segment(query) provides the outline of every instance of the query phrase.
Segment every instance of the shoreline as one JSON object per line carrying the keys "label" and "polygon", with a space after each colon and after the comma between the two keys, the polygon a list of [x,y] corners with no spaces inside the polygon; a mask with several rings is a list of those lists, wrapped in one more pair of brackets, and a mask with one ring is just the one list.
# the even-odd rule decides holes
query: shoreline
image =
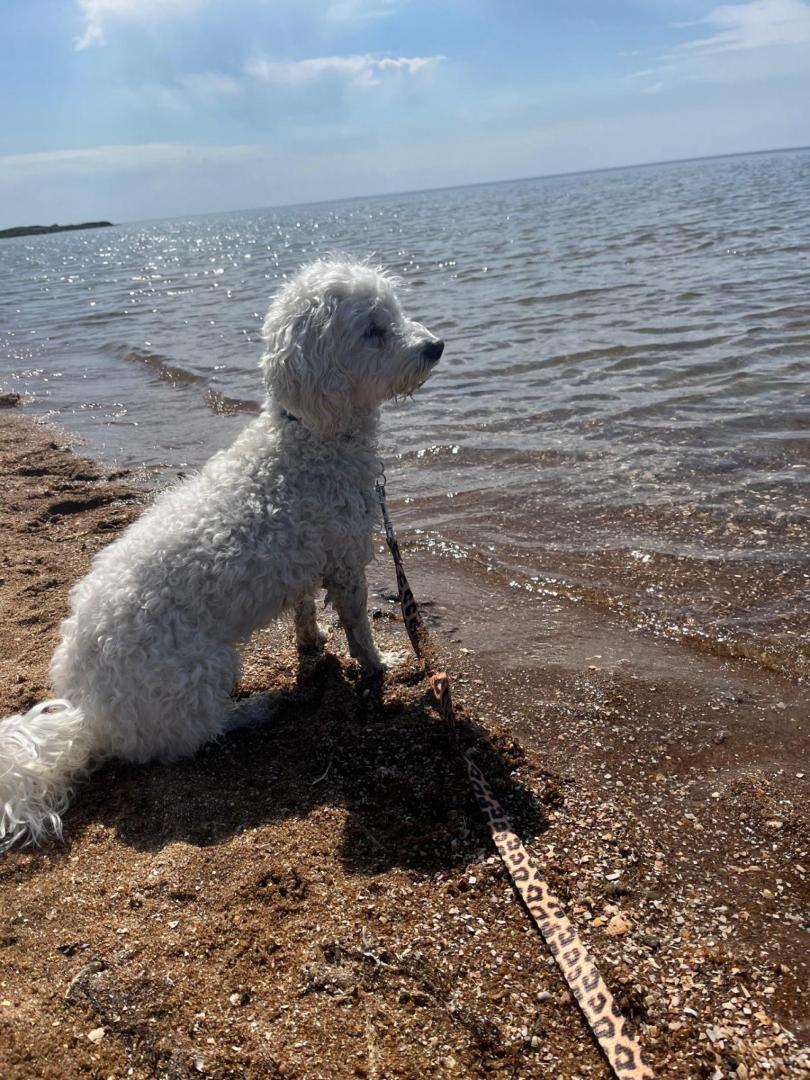
{"label": "shoreline", "polygon": [[53,224],[48,226],[35,225],[29,226],[18,226],[0,230],[0,239],[5,239],[38,235],[48,235],[58,233],[100,228],[113,227],[115,223],[107,221],[95,221],[66,225]]}
{"label": "shoreline", "polygon": [[[0,1073],[11,1080],[59,1075],[352,1076],[608,1076],[607,1070],[546,950],[514,898],[411,660],[389,673],[379,694],[358,676],[329,613],[330,657],[301,666],[285,625],[257,633],[246,648],[240,692],[270,691],[275,715],[263,726],[235,734],[177,766],[106,766],[81,786],[65,819],[66,846],[0,856]],[[496,586],[484,573],[403,545],[408,575],[447,663],[469,737],[484,768],[639,1034],[644,1050],[660,1077],[799,1075],[810,1059],[798,1046],[810,1037],[805,916],[808,901],[806,713],[799,687],[750,663],[696,655],[683,647],[624,629],[612,614],[565,604],[567,637],[548,663],[551,628],[533,599]],[[46,671],[69,588],[150,496],[126,471],[113,473],[67,448],[68,435],[19,413],[1,413],[0,714],[25,709],[47,694]],[[390,595],[394,576],[381,541],[369,577],[375,632],[383,648],[405,651],[405,634]],[[611,937],[606,928],[615,913],[627,921],[627,933]]]}

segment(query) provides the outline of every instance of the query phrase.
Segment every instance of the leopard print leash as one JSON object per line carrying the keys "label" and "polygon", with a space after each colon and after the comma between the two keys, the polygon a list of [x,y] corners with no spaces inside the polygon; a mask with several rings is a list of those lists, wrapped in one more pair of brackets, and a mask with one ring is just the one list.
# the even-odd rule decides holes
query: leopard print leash
{"label": "leopard print leash", "polygon": [[[655,1080],[655,1074],[644,1058],[630,1023],[623,1015],[574,927],[565,914],[560,903],[550,891],[537,863],[527,851],[481,771],[469,754],[459,747],[477,804],[490,829],[493,841],[527,910],[536,924],[615,1075],[620,1080]],[[376,485],[382,513],[386,540],[395,564],[399,599],[407,632],[415,653],[424,662],[430,685],[440,713],[458,741],[458,732],[448,676],[434,664],[429,636],[405,573],[399,548],[387,508],[384,475]]]}

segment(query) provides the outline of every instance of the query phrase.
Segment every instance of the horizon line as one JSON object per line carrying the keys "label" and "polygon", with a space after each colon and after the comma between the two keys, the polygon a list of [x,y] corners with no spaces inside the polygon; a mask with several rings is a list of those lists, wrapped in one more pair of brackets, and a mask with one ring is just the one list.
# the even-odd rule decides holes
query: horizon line
{"label": "horizon line", "polygon": [[531,175],[469,182],[458,184],[446,184],[424,188],[411,188],[387,192],[365,193],[340,197],[309,200],[305,202],[285,202],[223,210],[212,210],[182,215],[173,214],[160,217],[117,222],[122,225],[139,224],[185,218],[202,217],[214,215],[250,213],[262,210],[275,210],[314,206],[363,200],[381,199],[454,190],[586,175],[660,166],[683,164],[692,162],[720,160],[728,158],[767,155],[810,150],[810,143],[801,145],[753,150],[734,151],[721,154],[700,155],[681,158],[655,160]]}

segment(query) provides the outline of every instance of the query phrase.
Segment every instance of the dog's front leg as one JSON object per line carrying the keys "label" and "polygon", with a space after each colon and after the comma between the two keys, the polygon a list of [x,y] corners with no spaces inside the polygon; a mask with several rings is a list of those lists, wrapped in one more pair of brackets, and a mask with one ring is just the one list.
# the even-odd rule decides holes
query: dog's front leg
{"label": "dog's front leg", "polygon": [[350,653],[361,665],[366,672],[373,674],[383,672],[386,666],[376,647],[372,635],[367,612],[367,585],[363,569],[351,570],[347,568],[341,572],[329,576],[325,582],[327,590],[327,602],[334,605],[346,635]]}

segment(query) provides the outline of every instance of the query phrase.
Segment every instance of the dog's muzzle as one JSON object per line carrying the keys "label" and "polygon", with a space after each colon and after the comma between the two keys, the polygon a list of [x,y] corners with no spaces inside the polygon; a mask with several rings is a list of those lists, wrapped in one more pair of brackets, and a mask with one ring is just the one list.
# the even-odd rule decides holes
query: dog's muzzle
{"label": "dog's muzzle", "polygon": [[436,364],[442,355],[444,348],[444,343],[441,339],[429,343],[424,346],[422,350],[422,355],[425,360],[431,364]]}

